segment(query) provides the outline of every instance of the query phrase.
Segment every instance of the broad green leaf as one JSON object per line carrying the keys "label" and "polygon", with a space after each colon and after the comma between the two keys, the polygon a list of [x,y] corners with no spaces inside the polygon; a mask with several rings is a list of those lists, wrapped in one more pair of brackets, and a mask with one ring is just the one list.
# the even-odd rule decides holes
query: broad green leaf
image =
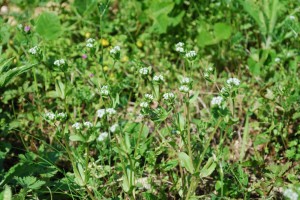
{"label": "broad green leaf", "polygon": [[62,33],[62,29],[60,21],[58,17],[58,16],[53,13],[47,12],[43,12],[38,18],[36,24],[36,32],[43,38],[47,40],[53,40],[59,37]]}
{"label": "broad green leaf", "polygon": [[209,45],[215,44],[215,41],[212,35],[206,30],[202,30],[201,33],[200,31],[197,37],[197,42],[199,46],[203,47]]}
{"label": "broad green leaf", "polygon": [[178,155],[179,160],[182,167],[186,168],[186,170],[192,174],[193,174],[195,170],[194,171],[194,167],[192,161],[192,160],[186,153],[182,152],[181,151]]}
{"label": "broad green leaf", "polygon": [[214,34],[216,38],[215,38],[217,41],[229,39],[231,35],[232,31],[232,29],[230,25],[223,23],[218,23],[214,24]]}
{"label": "broad green leaf", "polygon": [[82,14],[86,15],[89,14],[93,11],[94,11],[95,8],[97,8],[97,1],[95,0],[75,0],[73,4],[76,9],[77,10],[79,14],[84,15]]}

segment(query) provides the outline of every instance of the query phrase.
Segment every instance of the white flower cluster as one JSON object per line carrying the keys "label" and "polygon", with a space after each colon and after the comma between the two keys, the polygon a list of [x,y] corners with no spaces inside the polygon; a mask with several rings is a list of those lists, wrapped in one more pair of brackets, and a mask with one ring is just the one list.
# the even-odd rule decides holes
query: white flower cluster
{"label": "white flower cluster", "polygon": [[183,77],[181,81],[180,81],[182,85],[179,87],[179,91],[186,93],[188,93],[190,90],[191,85],[192,81],[191,79],[187,77]]}
{"label": "white flower cluster", "polygon": [[45,115],[45,118],[48,120],[53,121],[56,117],[56,115],[55,114],[51,112],[47,112]]}
{"label": "white flower cluster", "polygon": [[156,75],[153,77],[153,81],[160,82],[158,81],[162,81],[163,83],[164,79],[163,75]]}
{"label": "white flower cluster", "polygon": [[110,132],[114,133],[118,127],[119,126],[116,122],[116,124],[113,124],[109,129]]}
{"label": "white flower cluster", "polygon": [[38,46],[33,46],[35,47],[30,48],[28,52],[33,55],[37,54],[39,49]]}
{"label": "white flower cluster", "polygon": [[86,42],[86,47],[90,48],[94,47],[94,45],[95,39],[91,38],[89,38]]}
{"label": "white flower cluster", "polygon": [[181,84],[190,84],[191,83],[191,79],[187,77],[183,77],[181,81]]}
{"label": "white flower cluster", "polygon": [[277,57],[273,60],[277,63],[279,63],[281,61],[280,58]]}
{"label": "white flower cluster", "polygon": [[45,119],[51,121],[57,120],[61,121],[66,119],[67,118],[67,114],[65,113],[61,113],[55,114],[52,112],[47,112],[45,115]]}
{"label": "white flower cluster", "polygon": [[149,101],[153,101],[154,98],[153,95],[149,94],[145,94],[145,99]]}
{"label": "white flower cluster", "polygon": [[240,80],[236,78],[229,78],[226,82],[229,87],[234,86],[239,86],[240,84]]}
{"label": "white flower cluster", "polygon": [[103,118],[103,117],[105,114],[112,115],[116,114],[116,110],[113,108],[109,108],[105,109],[101,109],[97,110],[97,115],[99,118]]}
{"label": "white flower cluster", "polygon": [[76,128],[74,129],[78,130],[82,129],[82,124],[78,122],[74,123],[72,126],[72,128]]}
{"label": "white flower cluster", "polygon": [[284,189],[283,195],[291,200],[298,200],[299,195],[294,191],[291,189],[286,189],[285,191]]}
{"label": "white flower cluster", "polygon": [[145,67],[143,69],[142,67],[139,71],[139,73],[143,75],[147,75],[149,72],[149,68]]}
{"label": "white flower cluster", "polygon": [[140,107],[145,108],[149,107],[149,103],[147,102],[141,102],[140,105]]}
{"label": "white flower cluster", "polygon": [[97,139],[99,142],[103,141],[108,137],[108,133],[107,132],[104,132],[100,133],[100,134]]}
{"label": "white flower cluster", "polygon": [[175,50],[178,52],[183,53],[184,51],[184,47],[183,49],[184,43],[182,42],[178,42],[175,46]]}
{"label": "white flower cluster", "polygon": [[183,85],[179,87],[179,91],[186,93],[188,93],[190,89],[189,88],[188,86],[184,85]]}
{"label": "white flower cluster", "polygon": [[295,16],[291,15],[290,14],[289,18],[292,22],[293,21],[296,19]]}
{"label": "white flower cluster", "polygon": [[116,46],[110,50],[110,54],[113,55],[115,55],[119,53],[120,51],[120,46]]}
{"label": "white flower cluster", "polygon": [[193,50],[188,52],[185,54],[186,59],[187,58],[192,58],[196,57],[197,53]]}
{"label": "white flower cluster", "polygon": [[107,95],[105,96],[109,95],[109,89],[107,85],[105,85],[101,87],[100,92],[102,95]]}
{"label": "white flower cluster", "polygon": [[213,97],[212,101],[211,99],[211,104],[212,106],[216,106],[220,107],[223,101],[223,97],[221,96],[216,96],[218,97]]}
{"label": "white flower cluster", "polygon": [[59,66],[64,65],[65,64],[65,60],[63,59],[58,59],[60,60],[55,60],[54,63],[54,65]]}
{"label": "white flower cluster", "polygon": [[93,125],[91,122],[87,121],[83,123],[83,127],[84,126],[88,128],[92,127]]}
{"label": "white flower cluster", "polygon": [[151,188],[151,184],[149,184],[148,179],[147,177],[143,177],[143,178],[136,179],[136,184],[139,184],[140,185],[147,190],[150,190]]}
{"label": "white flower cluster", "polygon": [[170,100],[175,98],[175,95],[172,93],[164,93],[163,95],[163,99],[166,100]]}
{"label": "white flower cluster", "polygon": [[77,130],[80,130],[84,127],[88,128],[88,129],[94,126],[93,125],[91,122],[87,121],[86,122],[82,123],[84,124],[77,122],[72,125],[72,129],[73,128]]}

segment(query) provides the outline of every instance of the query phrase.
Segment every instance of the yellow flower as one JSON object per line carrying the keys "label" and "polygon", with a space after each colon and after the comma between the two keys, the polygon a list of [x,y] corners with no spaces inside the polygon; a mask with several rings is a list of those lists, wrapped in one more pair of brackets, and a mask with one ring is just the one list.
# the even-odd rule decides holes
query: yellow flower
{"label": "yellow flower", "polygon": [[101,45],[104,47],[110,46],[109,45],[109,41],[105,39],[102,38],[100,41]]}
{"label": "yellow flower", "polygon": [[115,78],[115,74],[114,73],[110,73],[109,78],[111,78],[109,79],[113,81],[117,78]]}
{"label": "yellow flower", "polygon": [[136,43],[137,47],[141,48],[143,45],[143,43],[142,42],[138,40]]}
{"label": "yellow flower", "polygon": [[88,32],[86,32],[85,35],[86,38],[90,38],[90,35],[92,35]]}
{"label": "yellow flower", "polygon": [[127,62],[129,60],[128,56],[123,56],[121,60],[121,62]]}
{"label": "yellow flower", "polygon": [[103,71],[108,71],[108,66],[104,66],[103,69]]}

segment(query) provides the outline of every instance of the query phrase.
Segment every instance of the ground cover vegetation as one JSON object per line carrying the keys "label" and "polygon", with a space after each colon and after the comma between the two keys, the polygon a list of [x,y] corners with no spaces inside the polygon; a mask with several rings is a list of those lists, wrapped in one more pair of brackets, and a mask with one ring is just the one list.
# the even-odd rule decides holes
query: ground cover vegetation
{"label": "ground cover vegetation", "polygon": [[300,10],[300,0],[142,0],[57,0],[53,1],[39,0],[0,0],[0,199],[145,199],[149,200],[160,199],[299,199],[300,191],[300,82],[299,78]]}

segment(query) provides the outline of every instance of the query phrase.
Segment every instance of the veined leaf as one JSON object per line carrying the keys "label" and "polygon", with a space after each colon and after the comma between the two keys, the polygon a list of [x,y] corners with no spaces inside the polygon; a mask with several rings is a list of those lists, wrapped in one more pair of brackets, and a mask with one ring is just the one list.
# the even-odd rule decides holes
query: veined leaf
{"label": "veined leaf", "polygon": [[62,29],[60,21],[58,17],[58,16],[53,13],[47,12],[43,13],[38,17],[36,24],[36,30],[39,35],[43,38],[47,40],[53,40],[57,38],[61,35],[62,31]]}
{"label": "veined leaf", "polygon": [[182,165],[185,169],[186,167],[186,170],[192,174],[193,174],[195,170],[193,165],[192,160],[186,153],[182,152],[181,151],[178,155],[179,160],[181,164],[181,167]]}

